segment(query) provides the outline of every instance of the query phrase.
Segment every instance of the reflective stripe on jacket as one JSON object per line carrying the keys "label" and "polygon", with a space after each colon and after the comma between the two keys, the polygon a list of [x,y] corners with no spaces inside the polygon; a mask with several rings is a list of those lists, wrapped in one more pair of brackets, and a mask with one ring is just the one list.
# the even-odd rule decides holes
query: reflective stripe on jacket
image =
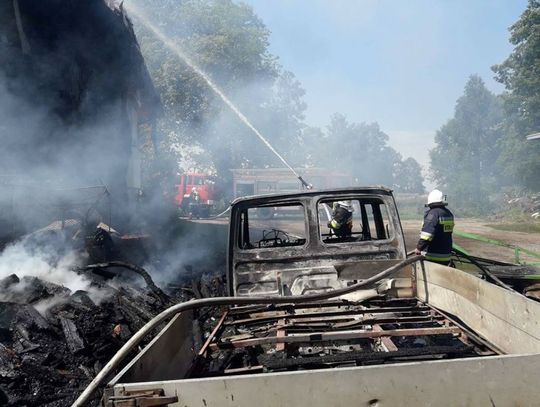
{"label": "reflective stripe on jacket", "polygon": [[351,212],[341,207],[337,207],[333,213],[332,219],[328,222],[328,226],[333,229],[336,235],[350,235],[352,230],[353,224],[353,216]]}
{"label": "reflective stripe on jacket", "polygon": [[417,249],[423,252],[426,252],[425,256],[427,260],[442,262],[450,261],[452,249],[452,234],[454,226],[454,217],[451,211],[445,207],[441,206],[436,206],[428,209],[424,216],[424,221],[417,246]]}

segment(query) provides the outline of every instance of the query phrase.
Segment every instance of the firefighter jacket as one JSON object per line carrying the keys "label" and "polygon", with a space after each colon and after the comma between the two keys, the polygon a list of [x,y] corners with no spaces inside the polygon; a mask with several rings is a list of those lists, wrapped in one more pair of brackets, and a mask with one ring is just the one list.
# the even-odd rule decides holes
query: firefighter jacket
{"label": "firefighter jacket", "polygon": [[337,236],[350,236],[352,231],[353,221],[353,216],[351,212],[340,206],[338,206],[334,209],[332,219],[328,223],[328,227],[332,229]]}
{"label": "firefighter jacket", "polygon": [[450,210],[443,206],[436,206],[428,209],[424,216],[424,220],[417,249],[423,252],[426,252],[425,256],[427,260],[445,263],[451,261],[452,243],[452,234],[454,226],[454,216]]}
{"label": "firefighter jacket", "polygon": [[193,189],[191,192],[190,196],[191,202],[196,204],[200,203],[200,194],[197,189]]}

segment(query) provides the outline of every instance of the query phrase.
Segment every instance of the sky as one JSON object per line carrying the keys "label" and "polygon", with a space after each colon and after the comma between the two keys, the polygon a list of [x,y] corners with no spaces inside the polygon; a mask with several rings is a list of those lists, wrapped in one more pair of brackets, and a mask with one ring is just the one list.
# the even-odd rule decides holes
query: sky
{"label": "sky", "polygon": [[480,74],[489,89],[496,93],[503,92],[503,87],[494,80],[491,66],[502,62],[512,50],[508,29],[519,17],[528,4],[526,0],[258,0],[241,0],[250,5],[271,31],[270,51],[277,56],[285,69],[293,72],[306,90],[305,99],[308,105],[306,120],[309,125],[326,126],[332,113],[343,113],[353,122],[378,122],[382,130],[390,136],[390,144],[405,157],[413,156],[427,169],[429,162],[429,151],[434,145],[434,133],[452,117],[456,100],[461,96],[468,77],[472,74]]}

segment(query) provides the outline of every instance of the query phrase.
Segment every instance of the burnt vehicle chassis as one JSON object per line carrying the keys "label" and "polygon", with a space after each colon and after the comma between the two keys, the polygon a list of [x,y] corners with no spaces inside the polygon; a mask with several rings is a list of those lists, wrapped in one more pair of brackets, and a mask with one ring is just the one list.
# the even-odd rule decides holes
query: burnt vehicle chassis
{"label": "burnt vehicle chassis", "polygon": [[[214,322],[201,339],[200,318],[208,309],[178,313],[146,348],[109,382],[104,399],[105,405],[233,406],[237,407],[289,405],[320,407],[326,406],[431,405],[532,405],[537,401],[534,374],[540,366],[540,304],[460,270],[422,261],[406,266],[401,262],[399,272],[353,293],[322,301],[299,303],[286,298],[343,289],[368,279],[405,259],[406,253],[398,213],[390,190],[383,188],[364,188],[239,199],[232,204],[228,256],[229,297],[224,298],[244,303],[271,296],[280,299],[279,304],[224,307],[213,313]],[[361,237],[347,241],[327,241],[321,226],[320,203],[330,199],[348,199],[385,205],[387,224],[377,226],[375,210],[371,220],[377,236],[369,238],[363,223]],[[261,221],[274,222],[280,217],[280,223],[296,230],[268,240],[260,230]],[[293,217],[283,207],[293,203],[304,215],[304,233],[298,226],[298,216]],[[260,217],[253,215],[260,208],[272,208],[275,215]],[[262,238],[251,239],[250,234],[259,234]],[[359,218],[365,217],[360,207]],[[250,230],[249,220],[255,224]]]}

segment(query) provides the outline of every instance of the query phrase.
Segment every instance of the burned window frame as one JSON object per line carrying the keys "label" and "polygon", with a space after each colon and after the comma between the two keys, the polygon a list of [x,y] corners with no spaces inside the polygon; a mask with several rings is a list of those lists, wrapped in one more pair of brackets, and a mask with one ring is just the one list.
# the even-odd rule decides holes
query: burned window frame
{"label": "burned window frame", "polygon": [[[328,197],[322,197],[316,201],[317,232],[320,243],[325,246],[330,246],[337,245],[341,246],[350,244],[355,245],[370,244],[368,243],[379,242],[383,243],[391,241],[395,235],[394,225],[390,221],[388,204],[383,199],[363,196],[351,196],[349,197],[339,197],[339,199]],[[325,241],[325,237],[321,229],[322,224],[319,210],[322,204],[332,203],[341,200],[345,200],[356,201],[360,207],[360,217],[362,228],[360,234],[363,235],[363,227],[366,223],[369,228],[369,239],[354,240],[350,239],[340,241],[337,237],[334,241]],[[367,205],[371,205],[371,212],[373,216],[373,222],[375,225],[375,235],[379,237],[379,231],[381,231],[385,237],[381,239],[377,238],[372,238],[372,232],[370,223],[368,218],[369,216]],[[380,205],[384,206],[386,213],[385,217]],[[378,214],[374,211],[376,207]]]}
{"label": "burned window frame", "polygon": [[[310,243],[309,229],[309,220],[307,208],[305,202],[295,200],[293,201],[278,203],[277,204],[273,203],[265,205],[255,205],[242,207],[237,216],[239,220],[234,244],[237,249],[243,252],[264,251],[268,251],[284,249],[301,250],[307,248]],[[304,228],[303,235],[304,243],[300,245],[291,245],[245,248],[246,241],[251,245],[249,229],[250,218],[248,214],[250,209],[269,208],[277,208],[279,207],[301,207],[303,216]],[[244,219],[247,218],[247,223]]]}

